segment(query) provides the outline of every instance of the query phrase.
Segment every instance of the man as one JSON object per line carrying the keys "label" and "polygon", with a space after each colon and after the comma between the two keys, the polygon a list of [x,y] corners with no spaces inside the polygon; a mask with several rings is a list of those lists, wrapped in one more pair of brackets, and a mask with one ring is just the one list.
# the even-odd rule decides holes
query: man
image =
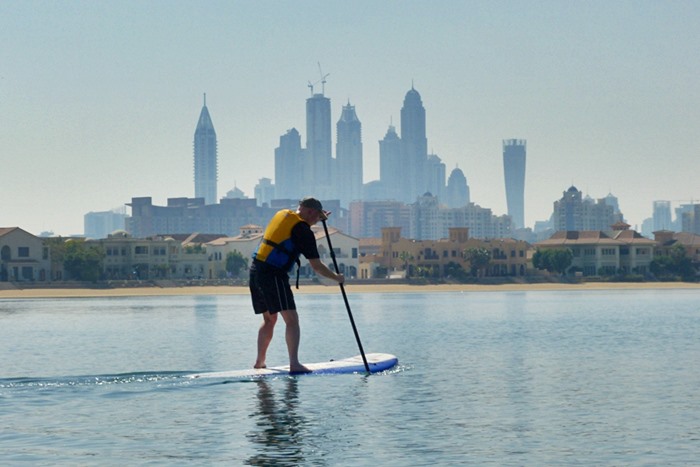
{"label": "man", "polygon": [[286,324],[286,340],[289,356],[290,373],[302,373],[311,371],[301,364],[298,358],[298,351],[300,339],[300,329],[297,311],[289,281],[289,272],[302,253],[315,272],[320,275],[340,283],[344,283],[344,276],[332,271],[320,261],[314,234],[310,228],[320,220],[326,220],[330,213],[323,211],[321,202],[314,198],[308,197],[301,200],[296,212],[286,209],[278,211],[273,217],[266,228],[261,242],[253,256],[253,260],[250,270],[250,290],[255,314],[262,314],[263,320],[258,333],[257,356],[254,368],[266,368],[266,353],[272,338],[275,325],[280,313]]}

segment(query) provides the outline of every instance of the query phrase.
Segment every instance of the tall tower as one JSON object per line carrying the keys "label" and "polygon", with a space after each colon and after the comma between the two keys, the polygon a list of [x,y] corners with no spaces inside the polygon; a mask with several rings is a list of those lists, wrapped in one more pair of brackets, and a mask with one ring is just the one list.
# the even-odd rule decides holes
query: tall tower
{"label": "tall tower", "polygon": [[301,146],[301,138],[299,133],[296,128],[292,128],[279,138],[279,146],[274,150],[275,192],[276,199],[291,199],[303,197],[308,186],[303,178],[305,173],[304,151]]}
{"label": "tall tower", "polygon": [[503,141],[503,160],[508,214],[510,215],[515,229],[524,228],[524,193],[525,179],[526,157],[526,140],[509,139]]}
{"label": "tall tower", "polygon": [[668,230],[672,230],[672,222],[671,205],[670,201],[661,200],[653,201],[653,231]]}
{"label": "tall tower", "polygon": [[331,111],[330,99],[325,97],[323,93],[316,93],[306,100],[306,150],[308,166],[304,173],[308,176],[307,189],[311,189],[318,198],[325,198],[332,196],[329,192],[332,185],[332,170]]}
{"label": "tall tower", "polygon": [[446,189],[447,193],[446,199],[446,203],[449,208],[460,208],[470,204],[470,193],[466,178],[462,170],[456,167],[451,173],[448,180]]}
{"label": "tall tower", "polygon": [[440,202],[444,203],[445,201],[446,166],[436,154],[430,154],[427,159],[425,165],[426,191],[437,197]]}
{"label": "tall tower", "polygon": [[427,157],[426,116],[420,95],[413,87],[406,94],[401,112],[401,133],[402,155],[406,176],[406,183],[403,194],[403,201],[414,203],[417,197],[423,195],[427,189],[427,179],[425,173],[425,168]]}
{"label": "tall tower", "polygon": [[348,207],[350,202],[362,199],[363,169],[363,155],[361,135],[361,123],[356,115],[355,108],[349,103],[343,107],[341,117],[337,123],[336,166],[337,170],[336,179],[336,185],[341,203],[341,206]]}
{"label": "tall tower", "polygon": [[200,197],[205,199],[205,204],[217,204],[217,177],[218,169],[217,140],[216,135],[206,104],[206,94],[204,94],[204,102],[195,132],[194,137],[194,167],[195,197]]}
{"label": "tall tower", "polygon": [[379,141],[380,175],[380,179],[383,190],[382,198],[385,199],[398,201],[403,199],[402,193],[402,189],[406,182],[403,172],[404,167],[401,158],[401,141],[394,126],[390,125],[383,139]]}

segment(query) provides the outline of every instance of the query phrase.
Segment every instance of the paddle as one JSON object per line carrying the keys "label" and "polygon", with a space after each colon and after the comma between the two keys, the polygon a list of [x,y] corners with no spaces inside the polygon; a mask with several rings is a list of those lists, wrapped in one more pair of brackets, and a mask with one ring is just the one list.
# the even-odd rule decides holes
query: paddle
{"label": "paddle", "polygon": [[[363,360],[366,371],[369,375],[371,373],[369,367],[361,342],[351,311],[348,299],[345,291],[344,284],[340,283],[339,285],[342,293],[349,319],[351,323],[356,340]],[[330,237],[327,226],[326,221],[322,219],[322,222],[327,240],[330,253],[334,265],[335,271],[338,275],[340,273],[336,259],[335,253],[332,246]]]}

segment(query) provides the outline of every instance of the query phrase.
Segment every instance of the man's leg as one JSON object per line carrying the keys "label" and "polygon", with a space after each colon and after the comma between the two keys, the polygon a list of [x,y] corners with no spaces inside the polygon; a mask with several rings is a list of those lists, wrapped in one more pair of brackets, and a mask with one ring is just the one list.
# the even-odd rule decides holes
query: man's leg
{"label": "man's leg", "polygon": [[286,324],[286,329],[285,336],[288,349],[290,364],[290,372],[309,372],[310,370],[301,364],[298,357],[298,352],[300,340],[300,328],[298,315],[296,310],[285,310],[280,312]]}
{"label": "man's leg", "polygon": [[266,353],[272,339],[275,325],[277,320],[277,314],[272,314],[266,311],[267,312],[262,313],[263,318],[263,322],[259,328],[257,346],[257,357],[254,368],[266,368]]}

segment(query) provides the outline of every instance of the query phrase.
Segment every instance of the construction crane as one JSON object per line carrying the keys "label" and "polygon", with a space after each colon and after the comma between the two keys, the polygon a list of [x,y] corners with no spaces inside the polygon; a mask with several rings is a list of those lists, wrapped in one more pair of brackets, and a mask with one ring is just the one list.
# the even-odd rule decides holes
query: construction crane
{"label": "construction crane", "polygon": [[321,95],[325,95],[325,87],[326,79],[329,75],[329,73],[328,73],[324,75],[321,67],[320,62],[317,62],[319,71],[320,79],[312,84],[311,81],[308,81],[308,86],[310,90],[312,97],[314,94],[314,86],[318,84],[320,82],[322,86],[322,90]]}

